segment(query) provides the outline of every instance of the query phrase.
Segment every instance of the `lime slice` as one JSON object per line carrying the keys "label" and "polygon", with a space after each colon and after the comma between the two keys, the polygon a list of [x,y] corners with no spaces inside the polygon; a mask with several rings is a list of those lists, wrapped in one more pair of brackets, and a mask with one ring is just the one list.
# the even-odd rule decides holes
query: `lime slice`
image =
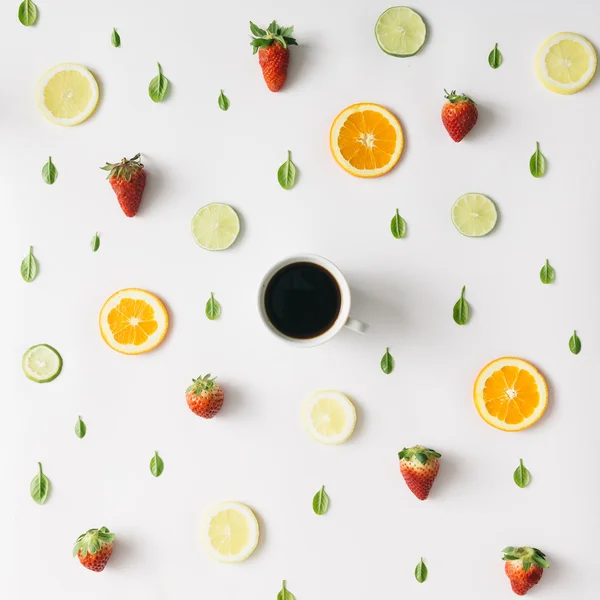
{"label": "lime slice", "polygon": [[421,16],[413,10],[407,7],[398,6],[389,8],[378,18],[375,28],[375,34],[377,42],[381,49],[389,55],[402,57],[411,56],[417,53],[425,43],[426,37],[426,26]]}
{"label": "lime slice", "polygon": [[49,345],[41,344],[32,347],[27,350],[23,356],[22,361],[22,369],[27,378],[38,383],[44,383],[52,381],[60,374],[62,367],[62,359],[59,353]]}
{"label": "lime slice", "polygon": [[197,244],[202,248],[213,251],[227,249],[233,244],[238,236],[240,229],[240,223],[238,215],[233,208],[228,205],[219,203],[213,203],[200,208],[192,220],[192,234]]}
{"label": "lime slice", "polygon": [[469,237],[478,237],[485,236],[493,230],[496,224],[497,218],[497,212],[493,201],[484,195],[476,193],[469,193],[463,195],[457,199],[452,208],[451,213],[452,221],[458,231],[462,234]]}

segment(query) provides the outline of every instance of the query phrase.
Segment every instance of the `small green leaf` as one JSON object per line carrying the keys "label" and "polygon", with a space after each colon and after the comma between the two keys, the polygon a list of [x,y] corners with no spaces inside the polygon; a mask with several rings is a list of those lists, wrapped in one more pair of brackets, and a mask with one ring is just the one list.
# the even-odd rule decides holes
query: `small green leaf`
{"label": "small green leaf", "polygon": [[290,26],[290,27],[283,28],[280,33],[281,36],[286,37],[286,38],[291,36],[294,30],[294,26]]}
{"label": "small green leaf", "polygon": [[574,330],[573,334],[569,340],[569,348],[572,353],[576,355],[581,351],[581,341],[576,332]]}
{"label": "small green leaf", "polygon": [[26,282],[32,282],[36,278],[39,266],[37,260],[33,254],[33,248],[34,247],[30,246],[29,253],[22,261],[20,269],[22,278]]}
{"label": "small green leaf", "polygon": [[263,29],[260,28],[250,21],[250,27],[251,33],[255,36],[259,37],[266,36],[267,32]]}
{"label": "small green leaf", "polygon": [[275,20],[273,21],[272,21],[267,30],[270,33],[274,35],[278,34],[277,33],[277,24]]}
{"label": "small green leaf", "polygon": [[98,233],[96,232],[92,238],[90,244],[92,251],[95,252],[99,249],[100,243],[100,239]]}
{"label": "small green leaf", "polygon": [[514,555],[510,554],[506,554],[503,558],[503,560],[507,561],[514,560],[518,560],[518,557]]}
{"label": "small green leaf", "polygon": [[154,477],[159,477],[163,473],[164,469],[164,463],[163,459],[159,456],[156,450],[150,462],[150,471]]}
{"label": "small green leaf", "polygon": [[209,299],[206,304],[205,311],[206,316],[210,320],[215,320],[219,318],[221,313],[221,306],[219,302],[214,298],[214,295],[211,291],[211,295]]}
{"label": "small green leaf", "polygon": [[421,452],[415,453],[415,457],[420,463],[424,465],[427,462],[428,458],[426,454]]}
{"label": "small green leaf", "polygon": [[515,547],[509,546],[510,547],[505,547],[502,551],[503,553],[507,553],[509,554],[515,551]]}
{"label": "small green leaf", "polygon": [[524,465],[521,458],[519,465],[515,471],[513,477],[515,483],[518,487],[523,488],[527,487],[530,482],[530,473]]}
{"label": "small green leaf", "polygon": [[49,157],[48,162],[43,166],[42,173],[43,180],[50,185],[54,184],[57,178],[58,174],[57,170],[55,166],[52,161],[52,157]]}
{"label": "small green leaf", "polygon": [[113,31],[111,35],[111,41],[112,45],[116,48],[120,47],[121,41],[120,35],[119,34],[116,29],[117,28],[113,28]]}
{"label": "small green leaf", "polygon": [[523,560],[522,562],[523,570],[526,574],[527,573],[531,566],[531,561],[527,560]]}
{"label": "small green leaf", "polygon": [[38,461],[39,472],[32,480],[30,486],[30,493],[33,500],[40,505],[46,503],[50,488],[50,482],[42,470],[42,465]]}
{"label": "small green leaf", "polygon": [[163,75],[162,70],[160,63],[157,63],[158,67],[158,75],[152,79],[149,85],[149,94],[152,100],[156,103],[161,102],[165,97],[167,93],[169,86],[169,80]]}
{"label": "small green leaf", "polygon": [[415,569],[415,578],[419,583],[423,583],[427,579],[428,571],[426,566],[421,558],[419,563]]}
{"label": "small green leaf", "polygon": [[538,551],[537,550],[538,553],[533,555],[533,561],[541,567],[544,568],[549,568],[549,563],[545,560],[544,555]]}
{"label": "small green leaf", "polygon": [[329,503],[329,498],[327,494],[324,489],[324,485],[315,495],[312,502],[313,510],[317,515],[322,515],[326,513],[328,509]]}
{"label": "small green leaf", "polygon": [[536,142],[536,149],[530,159],[530,171],[532,175],[536,178],[540,178],[545,174],[546,168],[546,160],[544,156],[541,152],[539,148],[539,142]]}
{"label": "small green leaf", "polygon": [[277,600],[295,600],[295,596],[286,588],[286,584],[285,579],[282,584],[282,588],[280,592],[279,592],[277,596]]}
{"label": "small green leaf", "polygon": [[294,164],[291,160],[291,153],[288,149],[287,155],[287,159],[280,167],[277,174],[279,183],[282,188],[286,190],[290,190],[294,186],[296,177],[296,168]]}
{"label": "small green leaf", "polygon": [[553,267],[549,263],[548,259],[546,259],[545,263],[540,272],[540,279],[543,284],[548,284],[552,283],[555,279],[555,271]]}
{"label": "small green leaf", "polygon": [[36,22],[38,14],[37,7],[32,0],[25,0],[19,5],[18,14],[18,18],[21,23],[25,26],[31,26]]}
{"label": "small green leaf", "polygon": [[382,371],[386,374],[390,374],[394,369],[395,364],[392,356],[389,351],[389,348],[386,348],[386,351],[381,360],[380,366]]}
{"label": "small green leaf", "polygon": [[391,231],[394,238],[399,239],[405,237],[406,231],[406,223],[404,219],[399,215],[398,209],[396,209],[396,212],[391,222]]}
{"label": "small green leaf", "polygon": [[465,294],[466,286],[463,286],[461,296],[454,306],[453,309],[453,318],[455,322],[459,325],[464,325],[468,322],[469,318],[469,305],[465,298]]}
{"label": "small green leaf", "polygon": [[224,93],[223,90],[220,90],[220,94],[218,98],[218,104],[220,109],[224,111],[228,110],[230,106],[230,102],[228,98]]}
{"label": "small green leaf", "polygon": [[503,56],[498,48],[497,42],[494,47],[490,53],[488,57],[488,62],[491,68],[496,69],[502,64],[503,60]]}
{"label": "small green leaf", "polygon": [[81,439],[86,435],[87,429],[86,425],[83,421],[80,416],[79,416],[74,429],[76,436]]}

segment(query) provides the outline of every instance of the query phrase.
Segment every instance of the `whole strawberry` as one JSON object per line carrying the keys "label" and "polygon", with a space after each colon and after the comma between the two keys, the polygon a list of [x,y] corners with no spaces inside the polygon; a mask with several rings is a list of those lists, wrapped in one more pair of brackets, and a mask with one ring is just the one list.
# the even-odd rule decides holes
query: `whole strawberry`
{"label": "whole strawberry", "polygon": [[435,451],[421,446],[416,446],[409,448],[405,448],[399,453],[400,465],[400,471],[409,488],[418,499],[422,500],[426,500],[439,470],[439,459],[441,455]]}
{"label": "whole strawberry", "polygon": [[196,415],[208,419],[212,418],[221,410],[224,399],[224,393],[220,386],[214,382],[216,378],[211,378],[211,374],[193,379],[193,384],[186,389],[186,398],[188,406]]}
{"label": "whole strawberry", "polygon": [[78,556],[80,563],[88,569],[97,572],[101,572],[105,567],[113,551],[113,542],[116,536],[105,527],[98,529],[91,529],[77,538],[73,551],[73,556]]}
{"label": "whole strawberry", "polygon": [[477,122],[478,116],[477,106],[473,100],[467,96],[463,95],[457,95],[455,91],[449,93],[444,89],[446,101],[442,108],[442,121],[451,138],[456,142],[460,142],[471,130]]}
{"label": "whole strawberry", "polygon": [[109,172],[108,179],[116,195],[121,208],[127,217],[134,217],[138,210],[142,197],[146,182],[146,173],[144,169],[144,165],[139,161],[140,155],[139,153],[131,159],[123,158],[120,163],[107,163],[101,169]]}
{"label": "whole strawberry", "polygon": [[250,21],[250,28],[254,37],[251,41],[254,55],[258,51],[259,59],[259,64],[262,68],[263,76],[268,88],[273,92],[278,92],[282,87],[287,77],[290,54],[288,46],[298,44],[292,36],[294,27],[280,27],[274,20],[269,26],[266,31],[258,27]]}
{"label": "whole strawberry", "polygon": [[539,582],[543,574],[543,569],[549,567],[549,563],[546,560],[545,554],[536,548],[524,547],[514,547],[510,546],[503,549],[505,565],[505,572],[510,581],[513,592],[519,596],[523,596],[534,586]]}

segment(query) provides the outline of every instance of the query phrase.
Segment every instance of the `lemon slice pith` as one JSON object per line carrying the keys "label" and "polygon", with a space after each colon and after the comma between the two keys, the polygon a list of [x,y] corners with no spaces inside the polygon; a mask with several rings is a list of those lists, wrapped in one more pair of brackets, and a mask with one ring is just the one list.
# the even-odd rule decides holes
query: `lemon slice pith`
{"label": "lemon slice pith", "polygon": [[119,291],[112,295],[104,304],[100,312],[99,321],[102,338],[113,349],[120,353],[133,355],[148,352],[160,344],[164,338],[168,329],[168,314],[162,302],[154,295],[144,290],[133,288],[128,288]]}
{"label": "lemon slice pith", "polygon": [[342,443],[350,437],[354,430],[356,422],[356,411],[354,406],[347,396],[338,391],[330,390],[322,390],[314,393],[305,400],[302,409],[302,413],[304,425],[309,434],[318,442],[329,445]]}
{"label": "lemon slice pith", "polygon": [[249,557],[255,549],[259,540],[259,526],[256,517],[250,508],[243,504],[236,502],[223,502],[206,511],[202,525],[202,539],[208,553],[216,560],[229,563],[242,561]]}
{"label": "lemon slice pith", "polygon": [[476,379],[474,387],[474,401],[477,410],[482,419],[495,428],[505,431],[520,431],[531,426],[541,418],[547,408],[548,400],[548,389],[544,378],[536,368],[525,360],[513,357],[504,357],[493,361],[483,368]]}
{"label": "lemon slice pith", "polygon": [[561,32],[550,37],[544,42],[537,53],[535,66],[538,77],[546,88],[556,93],[568,95],[576,93],[588,85],[594,76],[597,64],[597,58],[595,50],[591,43],[584,37],[578,34],[567,32]]}

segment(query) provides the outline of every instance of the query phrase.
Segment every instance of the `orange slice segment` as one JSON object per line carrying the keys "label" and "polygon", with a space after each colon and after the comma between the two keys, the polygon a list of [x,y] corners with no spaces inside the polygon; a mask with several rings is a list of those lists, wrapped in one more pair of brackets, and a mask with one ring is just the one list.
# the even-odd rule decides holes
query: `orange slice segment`
{"label": "orange slice segment", "polygon": [[368,178],[380,176],[390,171],[398,161],[402,153],[404,142],[403,130],[397,118],[388,110],[380,105],[368,103],[362,103],[349,106],[340,113],[333,122],[330,132],[330,148],[335,159],[341,167],[349,173],[358,177]]}
{"label": "orange slice segment", "polygon": [[99,319],[101,335],[104,340],[112,349],[125,354],[139,354],[147,352],[155,348],[165,337],[168,327],[168,317],[165,307],[157,297],[150,293],[141,289],[129,288],[115,293],[106,301],[101,310]]}
{"label": "orange slice segment", "polygon": [[548,402],[548,392],[545,380],[536,368],[525,360],[512,357],[504,357],[491,362],[482,369],[475,382],[474,389],[474,399],[475,405],[480,415],[489,425],[504,431],[519,431],[529,427],[539,420],[546,410]]}

